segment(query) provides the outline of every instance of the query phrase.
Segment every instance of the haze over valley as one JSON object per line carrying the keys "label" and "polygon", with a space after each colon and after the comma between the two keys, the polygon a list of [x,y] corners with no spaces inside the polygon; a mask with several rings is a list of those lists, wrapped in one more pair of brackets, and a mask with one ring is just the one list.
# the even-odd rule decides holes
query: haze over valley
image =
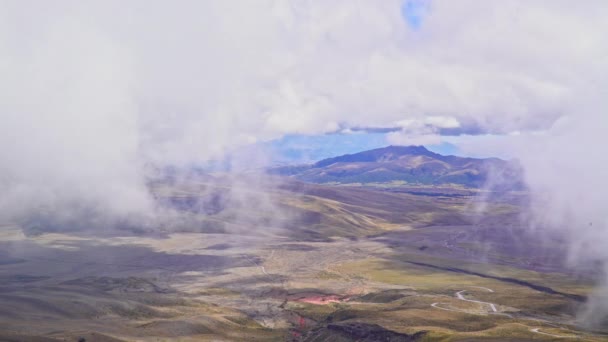
{"label": "haze over valley", "polygon": [[[569,338],[602,341],[605,337],[600,325],[590,330],[577,314],[585,307],[589,291],[599,281],[597,264],[584,269],[569,267],[563,252],[568,242],[555,235],[549,244],[545,236],[526,230],[520,223],[530,196],[514,181],[512,190],[503,185],[499,190],[486,188],[488,174],[479,171],[487,162],[503,166],[496,171],[512,170],[506,161],[440,156],[420,147],[389,147],[353,155],[374,157],[366,160],[348,155],[313,164],[331,174],[330,184],[302,182],[298,173],[292,176],[247,172],[239,174],[189,172],[158,173],[148,186],[159,208],[154,217],[108,223],[77,215],[76,219],[94,226],[74,225],[73,219],[60,222],[45,216],[36,221],[2,226],[2,338],[8,340],[75,340],[79,338],[96,341],[135,340],[239,340],[244,339],[310,341],[377,341],[496,339],[508,338],[533,339]],[[395,162],[408,178],[378,179],[334,170],[367,170],[371,167],[386,167]],[[438,160],[458,166],[454,180],[475,180],[480,186],[446,182],[446,167],[431,167]]]}

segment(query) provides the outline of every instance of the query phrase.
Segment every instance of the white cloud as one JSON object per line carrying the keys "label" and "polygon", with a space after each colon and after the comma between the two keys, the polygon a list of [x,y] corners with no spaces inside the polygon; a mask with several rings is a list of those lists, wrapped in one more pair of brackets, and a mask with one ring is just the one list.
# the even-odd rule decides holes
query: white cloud
{"label": "white cloud", "polygon": [[[607,61],[593,57],[605,54],[607,24],[602,15],[602,4],[594,1],[578,7],[566,2],[534,2],[480,3],[476,1],[432,2],[418,31],[411,30],[400,15],[400,0],[377,2],[353,1],[309,2],[269,1],[234,3],[217,1],[174,4],[162,2],[120,2],[58,3],[35,8],[28,3],[5,5],[3,56],[12,56],[13,63],[22,64],[21,57],[41,56],[36,46],[46,43],[69,68],[69,58],[78,61],[93,51],[80,42],[91,36],[103,37],[106,46],[94,46],[98,50],[106,48],[121,51],[121,58],[130,63],[126,74],[132,74],[130,81],[111,69],[116,62],[100,53],[97,69],[109,68],[104,76],[112,77],[120,94],[135,105],[130,114],[137,122],[141,153],[147,158],[183,161],[215,155],[233,144],[234,133],[264,139],[287,133],[322,133],[346,126],[388,126],[395,122],[419,122],[438,127],[455,127],[460,122],[473,122],[492,133],[546,129],[558,118],[577,106],[577,95],[592,82],[601,82]],[[69,50],[48,35],[49,27],[63,27],[76,20],[70,31],[82,32],[81,39],[73,41]],[[114,95],[98,93],[99,99]],[[68,85],[80,80],[70,79]]]}
{"label": "white cloud", "polygon": [[396,132],[391,132],[386,135],[387,141],[390,145],[435,145],[441,143],[442,140],[440,135],[431,133],[429,134],[408,133],[403,131]]}

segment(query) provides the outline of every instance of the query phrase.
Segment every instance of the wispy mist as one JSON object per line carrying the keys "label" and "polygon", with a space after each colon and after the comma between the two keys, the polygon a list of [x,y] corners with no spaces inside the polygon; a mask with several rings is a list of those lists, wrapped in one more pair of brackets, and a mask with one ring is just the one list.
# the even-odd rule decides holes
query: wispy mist
{"label": "wispy mist", "polygon": [[[177,3],[153,1],[46,2],[5,0],[0,6],[0,214],[2,220],[30,220],[50,215],[68,223],[79,207],[90,217],[127,217],[149,213],[154,206],[146,181],[146,169],[171,165],[192,165],[219,157],[232,150],[291,133],[317,134],[357,127],[399,127],[389,133],[388,140],[397,143],[441,142],[441,130],[449,129],[452,135],[475,133],[507,137],[494,147],[498,154],[505,148],[522,161],[536,202],[533,209],[538,225],[555,228],[570,235],[572,263],[608,262],[607,233],[604,199],[608,161],[603,150],[607,125],[606,104],[608,8],[603,1],[587,1],[582,4],[567,1],[427,2],[416,16],[415,28],[403,17],[401,1],[268,1],[253,2],[183,1]],[[606,299],[592,309],[608,306]],[[488,150],[488,145],[468,148]]]}

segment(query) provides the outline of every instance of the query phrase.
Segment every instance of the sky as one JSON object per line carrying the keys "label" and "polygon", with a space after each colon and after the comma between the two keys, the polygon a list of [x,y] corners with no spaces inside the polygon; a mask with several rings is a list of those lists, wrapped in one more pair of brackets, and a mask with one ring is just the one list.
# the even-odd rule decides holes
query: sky
{"label": "sky", "polygon": [[[439,152],[473,156],[527,159],[530,144],[550,143],[566,133],[586,134],[588,126],[604,128],[607,119],[604,113],[608,74],[608,8],[603,1],[533,1],[513,0],[496,2],[467,0],[307,1],[269,0],[234,2],[218,1],[65,1],[50,2],[40,1],[4,1],[0,3],[0,161],[4,166],[0,180],[7,192],[27,198],[29,192],[46,193],[53,199],[60,188],[87,193],[93,188],[103,198],[108,187],[123,192],[129,203],[140,202],[142,170],[147,165],[184,165],[199,164],[257,146],[273,146],[256,154],[263,163],[282,159],[284,155],[305,161],[332,155],[388,145],[425,145]],[[589,149],[598,148],[601,135]]]}
{"label": "sky", "polygon": [[[42,149],[93,149],[114,162],[129,165],[136,159],[143,163],[187,164],[220,157],[231,150],[297,136],[332,141],[338,154],[345,149],[339,141],[361,140],[360,149],[388,144],[443,146],[454,145],[453,151],[463,155],[517,157],[520,140],[550,131],[559,120],[580,115],[579,109],[606,81],[606,8],[601,1],[587,1],[583,7],[567,1],[507,1],[499,3],[459,0],[455,1],[393,0],[381,1],[290,1],[264,0],[244,3],[182,1],[178,3],[133,0],[126,3],[118,1],[60,1],[50,4],[40,1],[3,1],[0,34],[4,130],[39,137],[21,148],[29,156]],[[75,162],[88,158],[84,151],[74,151]],[[370,133],[368,142],[349,133]],[[7,133],[7,145],[14,137]]]}
{"label": "sky", "polygon": [[108,215],[122,216],[149,210],[152,202],[145,185],[149,166],[196,165],[247,150],[243,165],[258,165],[282,159],[281,152],[294,159],[308,160],[385,145],[426,145],[438,151],[471,156],[498,156],[521,161],[533,197],[535,226],[552,227],[573,234],[572,263],[608,258],[608,219],[606,208],[608,158],[604,148],[608,143],[608,7],[605,1],[523,0],[485,1],[366,0],[152,1],[75,1],[5,0],[0,3],[0,220],[7,221],[42,212],[71,215],[75,207],[90,206]]}
{"label": "sky", "polygon": [[[350,154],[373,149],[385,147],[390,144],[385,133],[354,132],[352,133],[336,133],[309,135],[292,134],[258,144],[263,149],[271,151],[270,155],[273,157],[271,163],[276,164],[294,164],[314,162],[323,159],[346,154]],[[455,145],[446,141],[441,143],[425,146],[431,151],[445,155],[466,155],[460,152]],[[484,157],[480,154],[475,157]]]}

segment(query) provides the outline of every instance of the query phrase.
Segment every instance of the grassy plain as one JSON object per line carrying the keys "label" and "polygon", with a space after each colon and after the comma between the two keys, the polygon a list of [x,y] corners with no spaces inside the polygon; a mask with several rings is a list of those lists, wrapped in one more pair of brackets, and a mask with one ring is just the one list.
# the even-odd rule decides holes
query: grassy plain
{"label": "grassy plain", "polygon": [[486,203],[481,213],[474,197],[416,195],[383,188],[336,187],[279,182],[269,190],[247,188],[236,196],[234,187],[218,182],[157,186],[155,194],[184,213],[179,224],[168,224],[149,231],[118,230],[110,232],[78,231],[28,232],[27,228],[14,224],[3,226],[0,238],[0,341],[75,341],[81,337],[89,341],[277,341],[350,340],[344,330],[363,329],[409,335],[412,339],[427,341],[506,341],[549,340],[606,341],[608,336],[585,330],[575,316],[593,287],[593,274],[575,273],[565,267],[559,251],[543,248],[543,243],[517,229],[518,204],[511,197]]}

